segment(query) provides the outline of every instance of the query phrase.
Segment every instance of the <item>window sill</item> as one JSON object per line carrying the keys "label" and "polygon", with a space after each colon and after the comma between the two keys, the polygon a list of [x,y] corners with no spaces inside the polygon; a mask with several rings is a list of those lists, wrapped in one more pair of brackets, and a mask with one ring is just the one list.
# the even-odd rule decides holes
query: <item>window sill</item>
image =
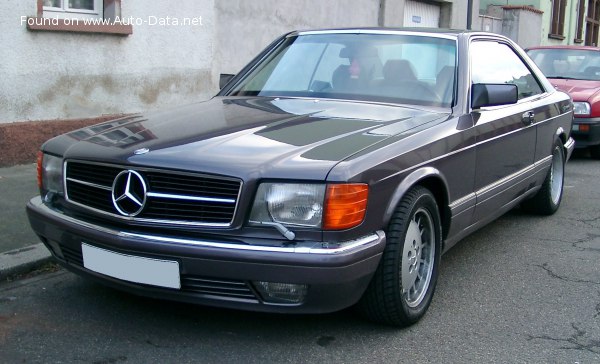
{"label": "window sill", "polygon": [[556,34],[548,34],[548,38],[552,39],[563,40],[566,38],[562,35]]}
{"label": "window sill", "polygon": [[27,17],[27,29],[30,31],[45,31],[64,32],[87,33],[112,35],[127,36],[133,33],[132,25],[114,24],[85,24],[83,19],[61,19],[37,17]]}
{"label": "window sill", "polygon": [[584,40],[580,39],[574,39],[574,43],[576,44],[580,44],[584,42]]}

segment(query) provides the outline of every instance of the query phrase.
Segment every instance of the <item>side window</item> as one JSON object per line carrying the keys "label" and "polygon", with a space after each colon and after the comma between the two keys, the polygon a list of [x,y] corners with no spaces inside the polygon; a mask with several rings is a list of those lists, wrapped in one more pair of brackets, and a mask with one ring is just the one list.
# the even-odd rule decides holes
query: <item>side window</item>
{"label": "side window", "polygon": [[501,43],[489,41],[474,41],[471,45],[471,75],[473,83],[510,84],[516,85],[518,89],[518,98],[521,99],[540,94],[544,92],[536,79],[526,65],[508,45]]}

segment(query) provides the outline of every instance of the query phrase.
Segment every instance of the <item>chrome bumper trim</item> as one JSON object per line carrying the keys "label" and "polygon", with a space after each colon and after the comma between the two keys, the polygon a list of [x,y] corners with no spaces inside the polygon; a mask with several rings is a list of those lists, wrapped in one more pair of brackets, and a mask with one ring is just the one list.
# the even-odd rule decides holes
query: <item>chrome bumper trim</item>
{"label": "chrome bumper trim", "polygon": [[125,232],[103,227],[76,219],[56,210],[52,209],[43,203],[39,196],[30,200],[29,205],[37,210],[54,217],[85,228],[91,229],[122,238],[129,238],[182,245],[243,251],[253,251],[277,253],[313,254],[332,255],[344,253],[379,244],[385,240],[385,233],[381,230],[357,239],[341,242],[315,242],[313,247],[304,246],[300,247],[286,247],[225,243],[214,241],[189,239],[160,236]]}

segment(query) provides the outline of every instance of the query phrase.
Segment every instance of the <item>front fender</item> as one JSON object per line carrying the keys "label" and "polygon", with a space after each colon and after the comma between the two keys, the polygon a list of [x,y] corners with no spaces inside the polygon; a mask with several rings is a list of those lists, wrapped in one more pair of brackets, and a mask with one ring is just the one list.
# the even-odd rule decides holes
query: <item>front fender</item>
{"label": "front fender", "polygon": [[[430,166],[429,166],[416,169],[406,176],[397,187],[391,197],[385,211],[384,218],[385,225],[388,224],[396,208],[402,198],[410,188],[418,184],[424,185],[425,187],[429,188],[436,198],[441,214],[445,206],[440,206],[440,198],[445,202],[449,201],[448,188],[447,180],[438,169]],[[443,187],[441,188],[436,188],[432,191],[433,187]]]}

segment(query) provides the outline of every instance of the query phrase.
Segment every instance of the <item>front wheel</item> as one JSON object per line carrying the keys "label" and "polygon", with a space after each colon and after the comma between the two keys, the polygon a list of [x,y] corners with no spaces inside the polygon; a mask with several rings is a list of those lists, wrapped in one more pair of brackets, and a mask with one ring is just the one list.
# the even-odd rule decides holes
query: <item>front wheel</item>
{"label": "front wheel", "polygon": [[398,205],[391,219],[386,232],[387,240],[384,252],[376,272],[367,290],[359,303],[359,307],[366,316],[373,321],[399,326],[408,326],[418,321],[426,312],[432,300],[438,275],[438,269],[441,253],[441,227],[438,207],[433,195],[424,187],[416,186],[409,190]]}
{"label": "front wheel", "polygon": [[534,197],[523,202],[522,206],[526,211],[542,215],[550,215],[557,211],[560,205],[562,199],[564,182],[565,158],[564,149],[560,140],[557,140],[553,148],[551,167],[541,188]]}

